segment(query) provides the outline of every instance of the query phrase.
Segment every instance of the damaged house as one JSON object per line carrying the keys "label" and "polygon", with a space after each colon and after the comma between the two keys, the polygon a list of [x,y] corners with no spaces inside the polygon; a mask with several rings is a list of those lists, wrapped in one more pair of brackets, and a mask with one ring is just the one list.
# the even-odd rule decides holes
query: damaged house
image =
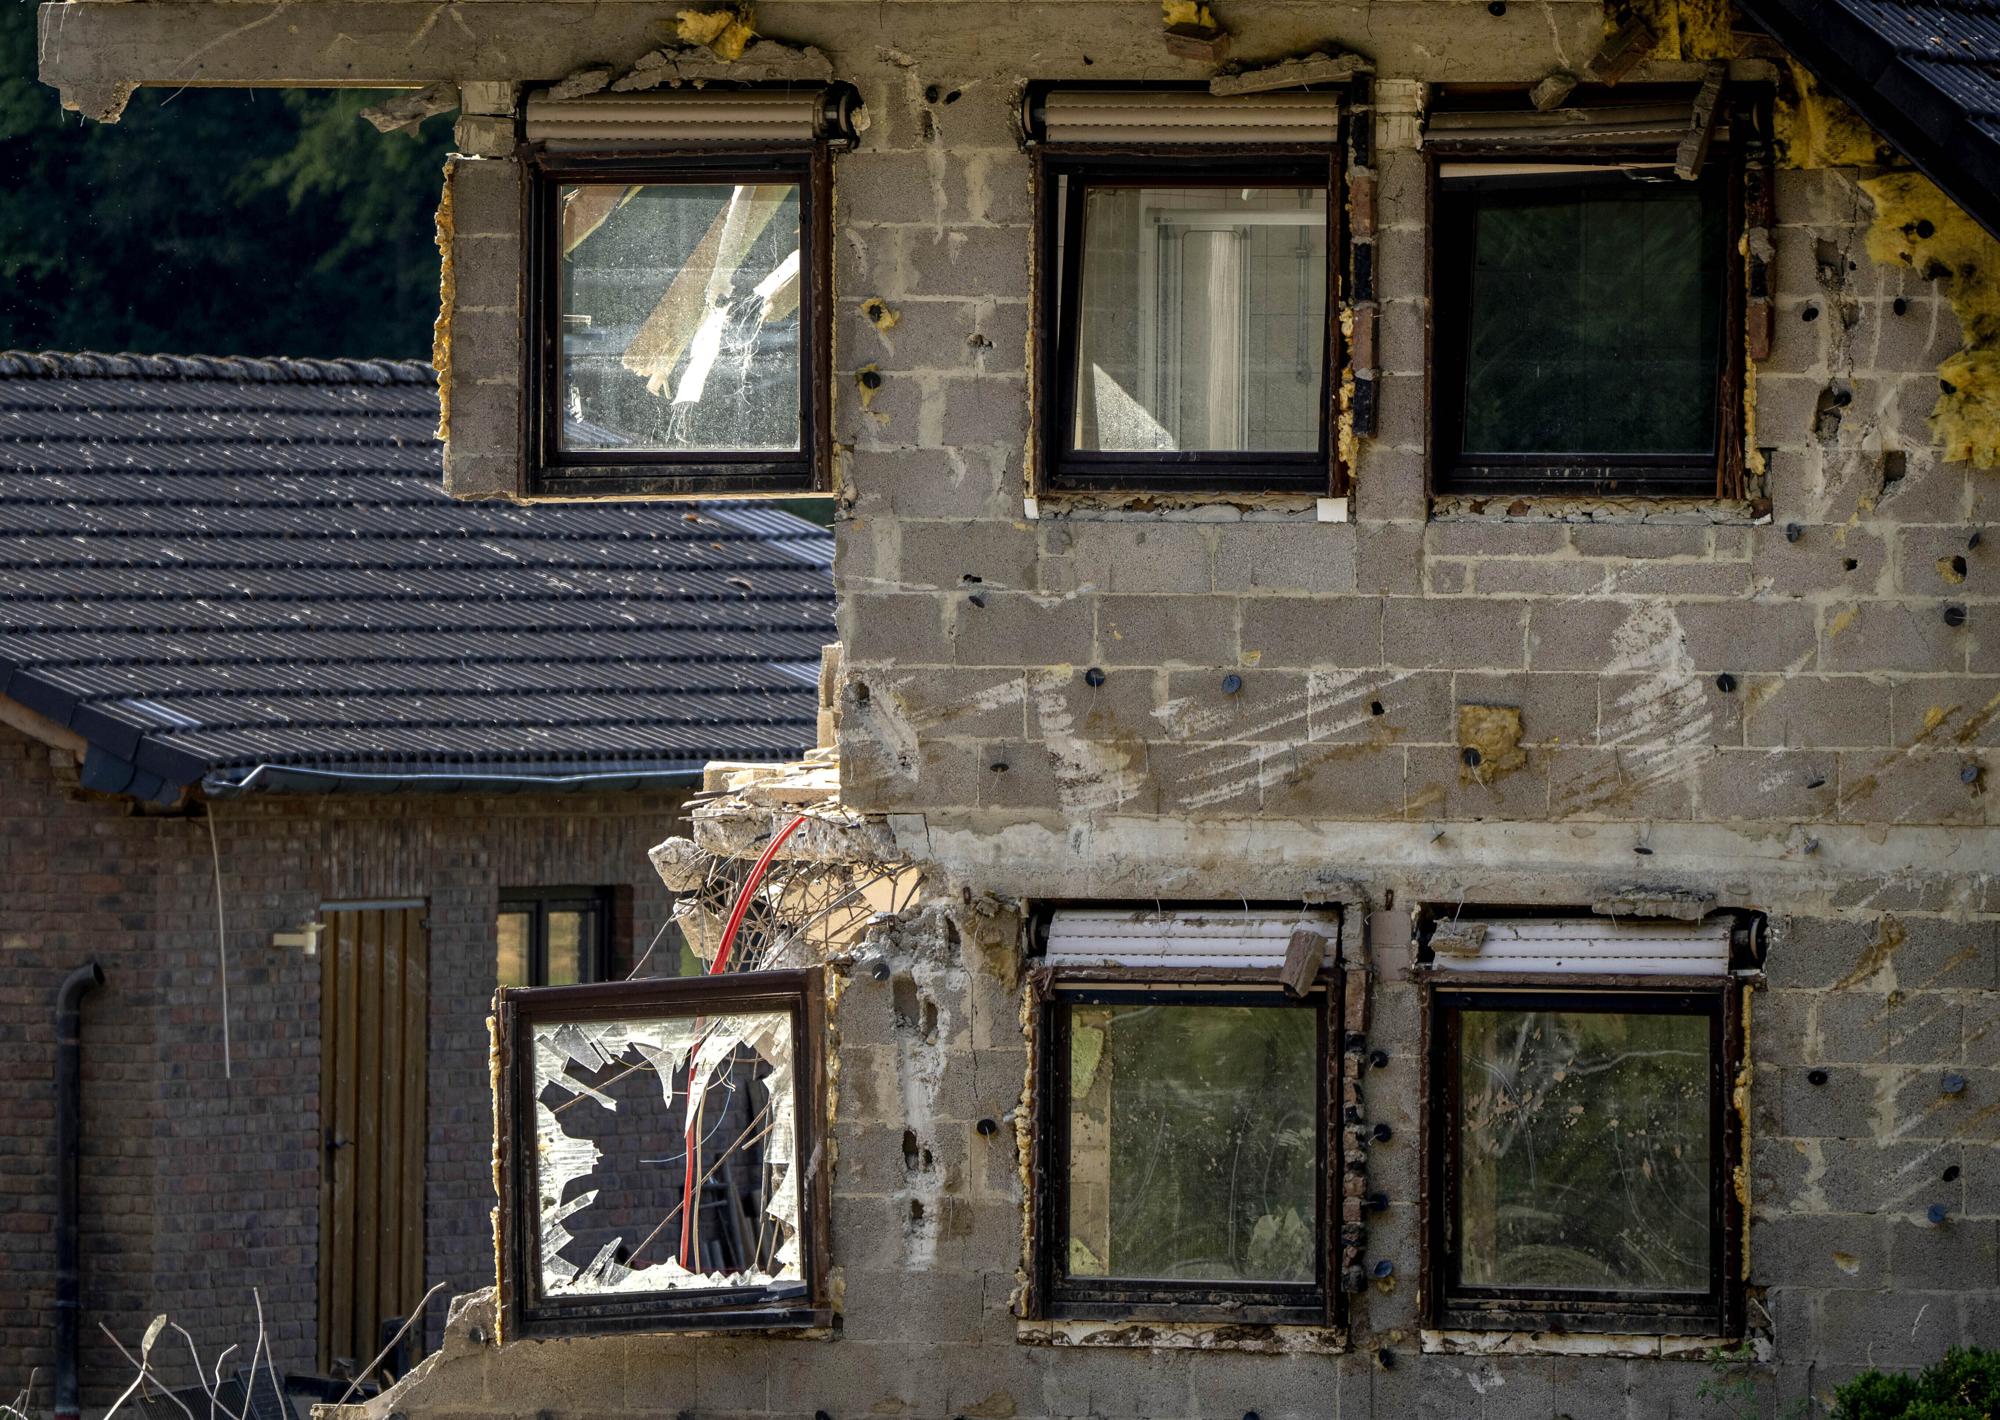
{"label": "damaged house", "polygon": [[[7,767],[0,863],[0,1268],[0,1365],[10,1401],[39,1372],[30,1412],[107,1406],[132,1378],[106,1329],[130,1350],[161,1311],[214,1354],[236,1343],[231,1370],[250,1366],[258,1297],[279,1372],[358,1371],[433,1285],[459,1292],[491,1279],[488,1009],[494,987],[668,976],[693,968],[645,850],[683,815],[710,759],[782,761],[813,744],[820,651],[830,631],[829,536],[786,512],[743,506],[518,508],[456,504],[439,488],[434,377],[421,364],[0,354],[0,749]],[[169,1333],[154,1357],[166,1385],[190,1385],[185,1348]]]}
{"label": "damaged house", "polygon": [[448,489],[479,506],[813,493],[836,497],[839,654],[821,753],[787,769],[714,771],[689,831],[656,825],[700,979],[503,991],[494,1010],[496,1281],[460,1299],[439,1351],[366,1413],[383,1416],[1668,1416],[1819,1413],[1843,1379],[2000,1339],[2000,857],[1995,516],[2000,440],[2000,39],[1987,3],[1615,0],[1096,0],[1008,5],[778,0],[750,9],[560,0],[70,0],[42,8],[41,74],[75,110],[112,121],[137,85],[367,85],[405,89],[381,120],[458,109],[437,227],[446,263],[437,351]]}

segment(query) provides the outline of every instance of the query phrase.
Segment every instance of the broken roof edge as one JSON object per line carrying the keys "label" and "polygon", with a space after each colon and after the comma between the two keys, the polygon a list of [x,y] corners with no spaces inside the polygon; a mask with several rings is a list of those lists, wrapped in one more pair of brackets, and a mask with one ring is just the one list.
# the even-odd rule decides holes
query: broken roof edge
{"label": "broken roof edge", "polygon": [[1846,8],[1828,0],[1742,0],[1742,10],[1763,26],[1831,92],[1855,110],[1895,148],[1990,234],[2000,237],[2000,139],[1981,131],[1964,108],[1910,65],[1893,40]]}
{"label": "broken roof edge", "polygon": [[545,772],[507,773],[475,769],[418,769],[391,772],[262,763],[246,771],[222,771],[205,776],[200,785],[206,797],[220,799],[259,794],[523,793],[629,792],[684,789],[700,783],[704,769],[700,763],[674,762],[655,767],[628,766],[600,771],[550,769]]}
{"label": "broken roof edge", "polygon": [[434,385],[436,372],[422,360],[235,356],[0,350],[0,379],[122,379],[201,380],[241,383]]}

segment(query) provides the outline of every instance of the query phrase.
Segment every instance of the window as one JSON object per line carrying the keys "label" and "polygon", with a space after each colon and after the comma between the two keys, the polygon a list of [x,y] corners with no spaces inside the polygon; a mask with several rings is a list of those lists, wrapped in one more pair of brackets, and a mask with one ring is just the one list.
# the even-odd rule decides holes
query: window
{"label": "window", "polygon": [[1517,919],[1478,924],[1472,955],[1433,950],[1429,1025],[1432,1054],[1431,1323],[1446,1328],[1732,1336],[1740,1327],[1740,1208],[1732,1182],[1742,1135],[1732,1099],[1740,1050],[1736,984],[1728,974],[1733,925]]}
{"label": "window", "polygon": [[[1256,103],[1237,99],[1237,125],[1210,125],[1191,94],[1152,95],[1182,101],[1166,131],[1174,141],[1122,145],[1118,152],[1059,142],[1041,149],[1038,339],[1039,485],[1048,490],[1206,491],[1253,489],[1330,493],[1334,482],[1333,417],[1339,384],[1333,311],[1338,291],[1338,99],[1319,95],[1258,96],[1311,102],[1280,109],[1275,137],[1317,142],[1276,142]],[[1046,132],[1063,135],[1065,106],[1093,96],[1050,93],[1046,101]],[[1112,92],[1109,101],[1133,109],[1139,131],[1147,125],[1147,96]],[[1104,131],[1105,110],[1092,109],[1086,136]],[[1217,132],[1240,140],[1233,144],[1189,143]]]}
{"label": "window", "polygon": [[501,1299],[504,1330],[512,1337],[687,1326],[705,1329],[826,1324],[826,1182],[816,1153],[822,1137],[821,973],[815,970],[755,972],[501,993],[502,1159]]}
{"label": "window", "polygon": [[[1318,963],[1337,936],[1337,924],[1284,913],[1092,912],[1057,912],[1047,923],[1047,988],[1040,1008],[1038,1310],[1048,1317],[1325,1324],[1332,1321],[1328,1213],[1338,1189],[1329,1172],[1328,1082],[1331,991]],[[1294,935],[1317,943],[1308,973],[1296,993],[1277,979]]]}
{"label": "window", "polygon": [[1676,143],[1689,131],[1691,105],[1685,100],[1562,110],[1563,123],[1544,127],[1523,99],[1521,112],[1451,109],[1434,115],[1427,145],[1436,159],[1433,210],[1433,485],[1441,491],[1718,496],[1740,484],[1743,275],[1737,247],[1741,226],[1741,183],[1724,134],[1691,177],[1676,173]]}
{"label": "window", "polygon": [[529,103],[529,454],[538,491],[579,495],[813,492],[826,486],[828,431],[830,142],[851,141],[854,101],[845,86],[772,93],[746,91],[607,96]]}
{"label": "window", "polygon": [[600,981],[609,974],[610,892],[595,888],[556,888],[537,890],[503,890],[497,920],[497,981],[502,986],[516,987],[568,985]]}

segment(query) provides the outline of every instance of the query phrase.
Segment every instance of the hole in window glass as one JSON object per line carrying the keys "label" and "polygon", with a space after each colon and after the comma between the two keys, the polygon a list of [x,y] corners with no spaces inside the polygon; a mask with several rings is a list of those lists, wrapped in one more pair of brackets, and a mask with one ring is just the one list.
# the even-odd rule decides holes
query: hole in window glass
{"label": "hole in window glass", "polygon": [[1070,1005],[1068,1080],[1068,1215],[1066,1272],[1073,1277],[1287,1283],[1313,1282],[1317,1264],[1317,1017],[1308,1007],[1132,1005]]}
{"label": "hole in window glass", "polygon": [[546,1299],[802,1284],[792,1017],[781,1011],[632,1020],[537,1022],[532,1029],[536,1212],[539,1219],[539,1292]]}
{"label": "hole in window glass", "polygon": [[1467,1286],[1558,1288],[1568,1291],[1706,1292],[1711,1284],[1711,1024],[1706,1015],[1467,1009],[1460,1015],[1459,1271]]}
{"label": "hole in window glass", "polygon": [[1469,225],[1470,270],[1465,309],[1462,451],[1469,459],[1484,454],[1704,455],[1716,448],[1718,339],[1723,309],[1723,205],[1712,183],[1639,184],[1621,177],[1608,184],[1550,178],[1526,187],[1468,191],[1440,217]]}
{"label": "hole in window glass", "polygon": [[560,448],[573,452],[796,452],[802,448],[800,270],[802,251],[798,184],[562,184],[557,191],[560,253]]}
{"label": "hole in window glass", "polygon": [[1212,452],[1313,452],[1321,448],[1326,317],[1327,194],[1324,187],[1189,187],[1089,186],[1085,188],[1071,444],[1076,450],[1109,453]]}

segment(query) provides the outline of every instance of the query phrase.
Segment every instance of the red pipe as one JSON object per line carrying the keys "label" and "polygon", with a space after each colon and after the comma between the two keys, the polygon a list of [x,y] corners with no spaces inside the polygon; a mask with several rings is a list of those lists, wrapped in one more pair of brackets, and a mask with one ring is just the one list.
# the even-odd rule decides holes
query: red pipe
{"label": "red pipe", "polygon": [[[725,969],[752,896],[784,843],[807,821],[802,813],[788,823],[770,842],[755,863],[738,895],[714,958],[705,974],[719,974]],[[696,1101],[693,1095],[694,1059],[701,1047],[698,1040],[689,1058],[689,1092],[685,1107],[684,1151],[686,1167],[682,1207],[682,1225],[679,1262],[682,1267],[691,1271],[692,1225],[696,1204],[694,1194],[698,1162],[695,1140],[697,1129]]]}

